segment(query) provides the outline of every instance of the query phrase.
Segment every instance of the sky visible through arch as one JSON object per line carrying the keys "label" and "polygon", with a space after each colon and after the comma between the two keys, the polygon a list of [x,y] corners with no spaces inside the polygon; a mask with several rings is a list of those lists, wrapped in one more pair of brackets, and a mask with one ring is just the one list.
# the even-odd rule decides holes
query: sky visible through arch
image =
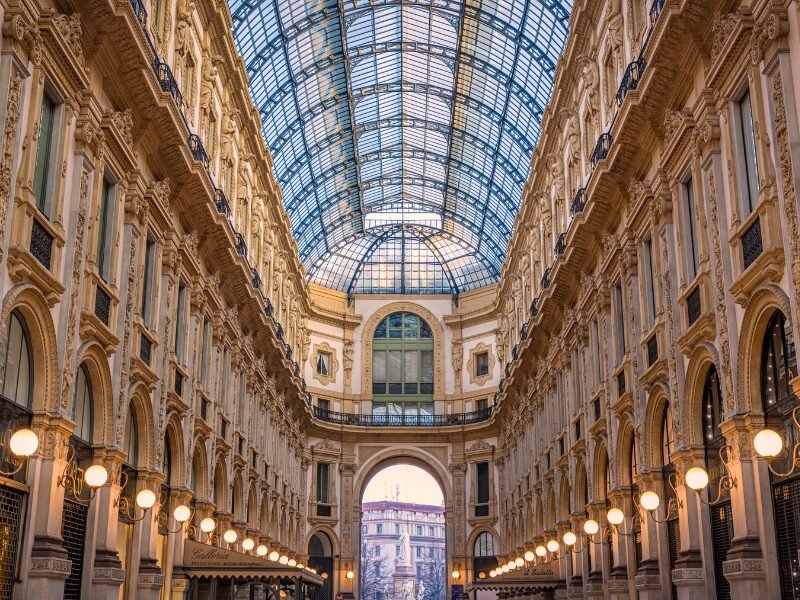
{"label": "sky visible through arch", "polygon": [[444,501],[443,494],[436,480],[428,473],[417,466],[401,464],[387,467],[376,474],[369,482],[363,494],[363,502],[373,502],[387,500],[397,500],[404,502],[441,506]]}

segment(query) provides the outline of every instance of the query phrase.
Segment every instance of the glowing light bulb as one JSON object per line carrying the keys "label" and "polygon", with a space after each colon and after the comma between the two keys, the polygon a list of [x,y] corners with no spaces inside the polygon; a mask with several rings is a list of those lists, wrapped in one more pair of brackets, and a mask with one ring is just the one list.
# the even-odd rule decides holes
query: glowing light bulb
{"label": "glowing light bulb", "polygon": [[156,497],[153,491],[148,489],[144,489],[137,493],[136,500],[136,505],[145,510],[152,508],[156,501]]}
{"label": "glowing light bulb", "polygon": [[556,553],[559,549],[559,545],[557,541],[555,540],[549,540],[546,545],[547,550],[552,553]]}
{"label": "glowing light bulb", "polygon": [[685,480],[688,487],[697,492],[699,492],[707,487],[709,482],[709,476],[705,469],[698,467],[694,467],[686,471]]}
{"label": "glowing light bulb", "polygon": [[174,510],[173,515],[175,519],[178,523],[183,523],[189,520],[191,516],[191,510],[188,506],[184,505],[177,505]]}
{"label": "glowing light bulb", "polygon": [[89,486],[96,489],[103,486],[108,479],[108,471],[101,465],[91,465],[84,473],[84,480]]}
{"label": "glowing light bulb", "polygon": [[247,538],[242,542],[242,546],[245,551],[249,551],[253,549],[255,546],[255,542],[251,538]]}
{"label": "glowing light bulb", "polygon": [[531,562],[535,559],[535,555],[532,551],[528,550],[527,552],[526,550],[524,557],[525,561],[530,562]]}
{"label": "glowing light bulb", "polygon": [[754,446],[756,451],[760,456],[771,459],[779,455],[783,448],[783,439],[775,430],[766,429],[759,432],[754,438]]}
{"label": "glowing light bulb", "polygon": [[223,537],[224,541],[229,544],[235,543],[239,537],[234,529],[229,529],[224,532]]}
{"label": "glowing light bulb", "polygon": [[209,517],[203,518],[200,524],[200,528],[202,532],[207,534],[212,532],[216,527],[216,523],[214,519]]}
{"label": "glowing light bulb", "polygon": [[563,538],[564,543],[568,546],[572,546],[576,544],[577,538],[576,534],[570,531],[564,533]]}
{"label": "glowing light bulb", "polygon": [[273,562],[278,562],[280,555],[277,551],[273,551],[269,553],[269,560]]}
{"label": "glowing light bulb", "polygon": [[281,555],[278,561],[279,563],[280,564],[287,565],[289,560],[287,555]]}
{"label": "glowing light bulb", "polygon": [[588,519],[584,524],[583,528],[587,535],[595,535],[599,530],[599,525],[596,521],[592,519]]}
{"label": "glowing light bulb", "polygon": [[524,560],[522,557],[517,557],[514,562],[517,567],[521,567],[524,566],[525,561]]}
{"label": "glowing light bulb", "polygon": [[29,429],[20,429],[13,434],[9,440],[9,446],[12,453],[16,456],[25,458],[29,457],[35,453],[39,444],[38,437],[35,432]]}
{"label": "glowing light bulb", "polygon": [[617,526],[623,523],[625,517],[623,512],[618,508],[611,508],[607,513],[607,519],[612,525]]}
{"label": "glowing light bulb", "polygon": [[297,565],[297,561],[293,558],[292,558],[288,560],[288,566],[293,567]]}
{"label": "glowing light bulb", "polygon": [[267,555],[268,553],[268,548],[264,545],[262,544],[257,547],[256,552],[258,556],[263,557]]}
{"label": "glowing light bulb", "polygon": [[538,545],[535,550],[536,555],[540,557],[545,557],[547,553],[547,548],[543,545]]}
{"label": "glowing light bulb", "polygon": [[659,495],[652,491],[646,491],[641,495],[640,502],[641,506],[646,510],[651,512],[656,510],[660,504],[660,500]]}

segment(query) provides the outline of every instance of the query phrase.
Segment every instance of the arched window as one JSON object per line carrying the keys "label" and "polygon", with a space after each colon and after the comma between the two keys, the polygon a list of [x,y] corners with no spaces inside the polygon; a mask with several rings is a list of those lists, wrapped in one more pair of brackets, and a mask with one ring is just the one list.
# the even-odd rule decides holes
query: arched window
{"label": "arched window", "polygon": [[712,365],[707,372],[703,390],[702,414],[704,443],[708,446],[716,446],[721,437],[721,432],[719,428],[720,423],[724,420],[724,411],[722,395],[716,367]]}
{"label": "arched window", "polygon": [[373,415],[407,415],[413,418],[417,415],[428,416],[433,414],[434,373],[433,336],[430,326],[416,314],[399,312],[387,317],[378,325],[374,333],[372,363],[373,367],[372,392],[374,397]]}
{"label": "arched window", "polygon": [[320,575],[324,577],[323,588],[324,593],[323,597],[331,597],[332,585],[333,561],[333,547],[330,539],[325,533],[317,532],[310,539],[308,545],[308,566],[315,569]]}
{"label": "arched window", "polygon": [[[721,447],[725,445],[725,439],[720,430],[719,425],[725,419],[722,393],[716,368],[713,364],[708,370],[704,383],[702,403],[703,439],[706,451],[706,467],[710,477],[709,489],[715,490],[724,471],[719,453]],[[730,494],[726,491],[717,503],[710,507],[709,511],[716,590],[716,597],[721,599],[730,598],[730,585],[722,570],[722,564],[727,558],[727,553],[731,546],[733,533],[732,524],[732,512]]]}
{"label": "arched window", "polygon": [[215,470],[214,486],[213,493],[213,503],[220,509],[220,503],[224,497],[224,486],[225,484],[221,467],[219,464]]}
{"label": "arched window", "polygon": [[81,364],[78,369],[76,380],[74,403],[72,417],[75,422],[75,428],[73,435],[90,444],[93,442],[93,399],[91,382],[85,365]]}
{"label": "arched window", "polygon": [[4,355],[0,356],[0,393],[6,398],[17,404],[30,409],[32,405],[32,375],[33,363],[28,332],[23,317],[16,311],[12,311],[5,324],[5,334]]}
{"label": "arched window", "polygon": [[138,434],[138,425],[135,410],[133,404],[130,404],[128,413],[123,444],[123,449],[127,455],[127,464],[134,469],[138,466],[139,450],[138,443],[139,439]]}
{"label": "arched window", "polygon": [[792,394],[790,386],[790,381],[797,376],[796,362],[790,338],[787,334],[785,318],[781,311],[775,311],[768,324],[763,342],[761,364],[761,387],[762,405],[765,412],[791,398]]}
{"label": "arched window", "polygon": [[489,571],[497,567],[496,550],[493,536],[491,532],[486,531],[479,534],[475,542],[473,550],[473,575],[474,579],[485,579],[488,575]]}
{"label": "arched window", "polygon": [[164,484],[169,487],[173,482],[172,479],[172,456],[171,445],[169,435],[166,435],[164,441],[164,448],[162,460],[162,471],[165,476]]}
{"label": "arched window", "polygon": [[672,413],[670,405],[668,403],[664,409],[661,431],[662,435],[661,454],[662,466],[667,467],[671,465],[671,456],[674,451],[674,441],[673,430]]}

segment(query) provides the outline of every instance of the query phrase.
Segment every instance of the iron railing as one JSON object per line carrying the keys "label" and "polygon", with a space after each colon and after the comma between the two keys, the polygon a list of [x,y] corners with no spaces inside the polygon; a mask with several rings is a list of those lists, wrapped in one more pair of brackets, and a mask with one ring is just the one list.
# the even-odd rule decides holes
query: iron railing
{"label": "iron railing", "polygon": [[168,64],[157,58],[153,63],[153,69],[159,82],[162,91],[167,92],[171,95],[178,108],[181,109],[183,104],[183,98],[178,84]]}
{"label": "iron railing", "polygon": [[215,189],[215,203],[218,213],[228,216],[230,212],[230,207],[227,199],[223,191],[219,189]]}
{"label": "iron railing", "polygon": [[54,238],[38,220],[34,217],[32,225],[30,248],[31,254],[44,266],[49,270],[51,266],[52,249]]}
{"label": "iron railing", "polygon": [[572,217],[580,213],[584,210],[587,200],[585,188],[580,188],[577,192],[573,200],[571,207],[571,211]]}
{"label": "iron railing", "polygon": [[686,305],[688,326],[690,326],[696,322],[700,317],[702,313],[700,288],[699,284],[686,296]]}
{"label": "iron railing", "polygon": [[190,134],[188,140],[188,145],[193,158],[203,164],[204,168],[208,169],[209,165],[209,159],[202,142],[199,136],[195,134]]}
{"label": "iron railing", "polygon": [[550,278],[551,268],[548,268],[544,273],[541,280],[541,285],[543,289],[548,289],[550,286]]}
{"label": "iron railing", "polygon": [[561,233],[558,238],[554,250],[556,255],[559,256],[564,254],[566,249],[566,233]]}
{"label": "iron railing", "polygon": [[610,133],[604,133],[600,135],[595,148],[592,153],[591,160],[593,167],[597,167],[600,161],[606,159],[610,150],[613,140],[613,139]]}
{"label": "iron railing", "polygon": [[235,236],[235,244],[236,252],[241,255],[247,258],[248,251],[246,243],[242,234],[236,231]]}
{"label": "iron railing", "polygon": [[493,407],[488,407],[484,409],[466,413],[425,415],[383,415],[344,413],[313,406],[314,418],[327,422],[342,425],[373,427],[426,427],[463,426],[486,421],[492,417]]}
{"label": "iron railing", "polygon": [[646,67],[646,60],[641,56],[629,64],[624,75],[616,96],[617,105],[620,106],[629,91],[636,90]]}
{"label": "iron railing", "polygon": [[742,235],[743,263],[746,270],[763,252],[763,243],[760,223],[760,219],[756,218],[755,220]]}
{"label": "iron railing", "polygon": [[105,290],[98,285],[96,288],[95,307],[94,311],[99,320],[105,325],[109,325],[111,305],[111,298]]}

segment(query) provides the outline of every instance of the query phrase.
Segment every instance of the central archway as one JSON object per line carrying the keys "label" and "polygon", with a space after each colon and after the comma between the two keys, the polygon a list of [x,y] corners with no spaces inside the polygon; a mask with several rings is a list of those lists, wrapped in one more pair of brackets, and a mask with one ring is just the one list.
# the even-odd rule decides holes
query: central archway
{"label": "central archway", "polygon": [[395,447],[372,457],[356,474],[354,489],[359,511],[357,545],[358,576],[357,581],[358,597],[364,600],[445,600],[448,595],[448,549],[451,536],[452,508],[449,501],[451,485],[449,474],[438,457],[424,450],[408,448],[404,451]]}

